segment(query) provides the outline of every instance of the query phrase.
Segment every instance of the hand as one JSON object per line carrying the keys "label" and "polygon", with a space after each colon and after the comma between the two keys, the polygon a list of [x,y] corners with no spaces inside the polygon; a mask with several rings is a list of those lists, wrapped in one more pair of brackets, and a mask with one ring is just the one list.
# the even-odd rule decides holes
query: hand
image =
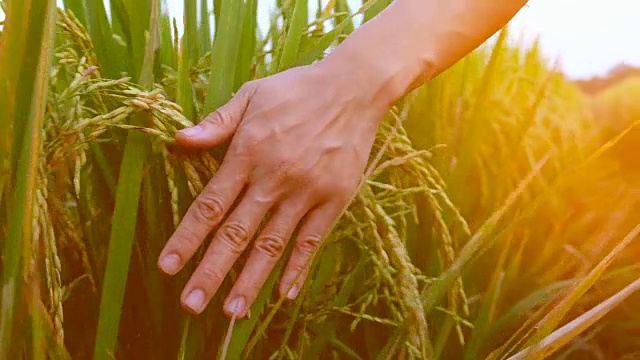
{"label": "hand", "polygon": [[[175,139],[184,146],[203,148],[213,147],[232,137],[225,159],[219,170],[194,202],[162,252],[157,266],[170,276],[178,272],[193,255],[211,231],[216,231],[204,257],[181,293],[181,303],[186,310],[196,314],[202,311],[217,291],[230,268],[256,235],[246,264],[224,303],[226,316],[245,316],[294,232],[299,227],[292,253],[280,282],[279,289],[280,295],[294,300],[307,275],[312,255],[355,192],[364,172],[379,123],[387,109],[385,104],[376,100],[377,93],[368,89],[364,83],[348,82],[328,65],[321,62],[314,65],[296,68],[245,84],[231,101],[204,119],[201,123],[178,134]],[[271,217],[261,233],[256,234],[259,226],[268,213]],[[237,199],[237,206],[231,209]]]}

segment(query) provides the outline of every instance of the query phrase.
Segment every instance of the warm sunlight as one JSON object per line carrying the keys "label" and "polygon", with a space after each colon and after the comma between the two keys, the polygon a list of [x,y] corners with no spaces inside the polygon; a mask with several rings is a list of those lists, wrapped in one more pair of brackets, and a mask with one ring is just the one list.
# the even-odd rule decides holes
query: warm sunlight
{"label": "warm sunlight", "polygon": [[[604,74],[617,65],[624,64],[640,66],[640,44],[640,30],[639,20],[640,16],[640,2],[635,0],[530,0],[528,5],[511,22],[514,38],[524,38],[528,43],[540,36],[542,48],[548,59],[560,59],[563,71],[572,78],[586,78]],[[259,0],[260,25],[266,26],[274,0]],[[167,3],[173,16],[180,18],[182,11],[182,2],[177,0],[168,0]],[[348,0],[353,10],[360,4],[362,0]],[[311,14],[315,10],[316,1],[310,3]],[[178,21],[178,26],[182,29],[182,24]],[[325,6],[328,0],[322,0]],[[60,5],[63,0],[57,0]]]}
{"label": "warm sunlight", "polygon": [[363,0],[0,0],[0,360],[310,359],[639,359],[640,341],[640,0],[370,0],[360,9]]}
{"label": "warm sunlight", "polygon": [[636,0],[532,0],[516,17],[512,22],[513,29],[530,41],[539,35],[544,53],[550,58],[560,58],[564,70],[570,77],[581,78],[602,75],[612,68],[622,63],[640,66],[640,2]]}
{"label": "warm sunlight", "polygon": [[[636,0],[531,0],[527,6],[517,15],[511,23],[514,38],[524,38],[528,43],[540,36],[542,48],[548,59],[559,59],[566,74],[573,78],[586,78],[604,74],[616,65],[623,63],[640,66],[640,44],[640,28],[640,3]],[[274,0],[260,0],[261,25],[266,26]],[[182,13],[181,3],[177,1],[169,1],[172,12],[177,15]],[[356,9],[361,0],[349,0],[352,9]],[[315,2],[310,3],[311,14],[315,8]],[[329,0],[322,0],[323,6]]]}

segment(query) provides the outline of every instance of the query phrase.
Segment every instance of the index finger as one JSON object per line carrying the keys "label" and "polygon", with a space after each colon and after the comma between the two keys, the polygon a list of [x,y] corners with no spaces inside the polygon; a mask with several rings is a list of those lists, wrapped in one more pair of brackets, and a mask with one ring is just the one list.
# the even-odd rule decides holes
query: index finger
{"label": "index finger", "polygon": [[162,251],[158,261],[158,267],[165,273],[171,275],[176,274],[194,254],[207,236],[221,221],[229,210],[231,206],[246,184],[247,175],[241,166],[236,163],[232,164],[225,160],[218,171],[207,185],[200,195],[193,202],[182,220]]}

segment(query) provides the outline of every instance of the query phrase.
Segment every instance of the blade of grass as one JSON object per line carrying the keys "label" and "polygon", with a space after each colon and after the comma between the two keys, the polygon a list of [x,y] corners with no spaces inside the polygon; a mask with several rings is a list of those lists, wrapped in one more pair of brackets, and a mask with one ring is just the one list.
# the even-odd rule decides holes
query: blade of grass
{"label": "blade of grass", "polygon": [[193,59],[190,61],[196,61],[199,57],[199,37],[197,4],[197,0],[184,0],[184,27],[183,46],[186,50],[188,54],[188,59]]}
{"label": "blade of grass", "polygon": [[137,219],[141,184],[143,163],[148,153],[147,140],[143,133],[129,133],[122,161],[116,194],[116,204],[112,222],[112,229],[110,238],[99,312],[99,319],[94,352],[94,360],[115,358],[115,349],[121,310],[127,278]]}
{"label": "blade of grass", "polygon": [[219,26],[220,22],[220,15],[221,11],[222,3],[223,0],[213,0],[213,9],[215,25],[215,33],[219,32],[218,31]]}
{"label": "blade of grass", "polygon": [[[318,335],[309,347],[309,349],[305,355],[309,358],[315,359],[320,357],[322,350],[326,347],[325,343],[329,339],[336,336],[336,330],[341,325],[337,318],[327,320],[318,330]],[[333,302],[333,308],[341,308],[347,305],[349,297],[356,287],[357,286],[356,282],[361,280],[360,276],[365,269],[366,263],[363,257],[356,265],[351,275],[347,280]],[[321,261],[321,267],[323,263],[333,263],[333,256],[329,253],[323,257],[324,261]],[[331,247],[327,247],[327,251],[331,251]],[[313,285],[317,284],[314,281]]]}
{"label": "blade of grass", "polygon": [[189,316],[185,316],[182,329],[182,334],[181,339],[180,346],[177,358],[179,360],[186,360],[187,348],[187,340],[190,327],[191,323],[191,317]]}
{"label": "blade of grass", "polygon": [[423,303],[426,314],[430,313],[445,294],[449,291],[455,280],[472,261],[476,258],[478,253],[487,246],[491,238],[488,237],[499,222],[504,217],[507,212],[522,195],[532,181],[540,172],[549,159],[551,154],[548,154],[542,158],[530,173],[523,179],[515,190],[510,194],[501,207],[492,214],[489,218],[475,233],[466,245],[464,246],[454,264],[445,272],[429,287],[423,293]]}
{"label": "blade of grass", "polygon": [[95,51],[103,73],[107,77],[116,79],[119,76],[121,71],[128,71],[126,64],[118,52],[113,50],[120,47],[115,41],[112,36],[112,31],[103,2],[91,0],[83,0],[88,31],[95,46]]}
{"label": "blade of grass", "polygon": [[164,9],[161,14],[159,24],[160,22],[160,33],[161,43],[159,51],[160,51],[159,59],[158,60],[161,65],[165,65],[173,68],[177,67],[174,61],[174,51],[178,51],[173,46],[172,36],[171,19],[169,13],[165,11],[167,11],[168,7],[166,3],[166,0],[162,0],[162,9]]}
{"label": "blade of grass", "polygon": [[583,280],[579,282],[561,302],[551,310],[539,326],[530,343],[530,345],[538,342],[543,338],[549,335],[558,325],[571,308],[600,278],[604,272],[611,263],[640,233],[640,225],[638,223],[606,257],[601,260]]}
{"label": "blade of grass", "polygon": [[370,8],[364,13],[364,17],[363,22],[369,21],[370,20],[374,17],[376,16],[389,5],[390,5],[391,1],[392,0],[375,0]]}
{"label": "blade of grass", "polygon": [[317,60],[322,58],[326,50],[337,41],[339,37],[345,33],[349,24],[349,19],[343,21],[330,31],[325,34],[320,38],[314,41],[310,48],[303,52],[297,55],[296,65],[301,66],[310,64]]}
{"label": "blade of grass", "polygon": [[[149,44],[146,40],[146,32],[151,29],[150,18],[148,14],[152,13],[152,15],[156,17],[155,21],[157,22],[157,14],[153,13],[159,11],[159,4],[153,0],[139,1],[141,0],[114,0],[122,2],[125,13],[129,23],[131,36],[128,49],[131,55],[130,65],[131,73],[134,77],[140,77],[142,72],[153,70],[153,63],[144,63],[147,51],[146,49]],[[155,28],[151,33],[156,34]],[[147,65],[150,65],[151,69],[146,68]],[[157,46],[154,42],[154,51]],[[141,82],[142,86],[151,86],[146,85]],[[151,9],[155,5],[155,10]]]}
{"label": "blade of grass", "polygon": [[630,296],[640,290],[640,279],[637,279],[619,292],[604,301],[552,333],[546,337],[538,344],[522,351],[509,358],[509,360],[518,360],[525,359],[533,355],[536,358],[544,358],[551,355],[594,324],[604,316],[622,303]]}
{"label": "blade of grass", "polygon": [[484,334],[488,333],[487,328],[493,323],[495,311],[500,294],[501,286],[504,279],[504,272],[501,272],[492,282],[486,300],[483,301],[482,307],[476,321],[474,322],[473,333],[465,352],[465,359],[475,359],[479,358],[479,353],[483,344]]}
{"label": "blade of grass", "polygon": [[377,0],[367,0],[358,11],[350,15],[345,18],[331,30],[318,39],[315,39],[308,49],[306,49],[297,55],[296,64],[298,66],[307,65],[321,58],[327,49],[338,40],[341,35],[348,33],[349,25],[353,23],[353,18],[358,15],[363,14],[368,9],[375,4]]}
{"label": "blade of grass", "polygon": [[30,333],[31,339],[31,354],[27,355],[30,359],[39,360],[47,360],[45,353],[47,348],[45,334],[45,330],[44,317],[46,313],[41,313],[39,310],[41,296],[39,286],[40,280],[38,274],[38,265],[34,264],[34,273],[30,274],[28,288],[26,292],[29,303],[29,310],[31,321]]}
{"label": "blade of grass", "polygon": [[212,50],[212,58],[207,97],[205,102],[204,113],[210,113],[228,101],[231,97],[233,92],[235,72],[236,68],[240,45],[241,28],[242,24],[238,19],[242,19],[243,9],[243,2],[235,0],[221,0],[219,18],[216,24],[216,32]]}
{"label": "blade of grass", "polygon": [[191,83],[191,71],[192,61],[197,60],[197,48],[196,44],[197,38],[196,9],[196,4],[195,0],[184,0],[185,16],[185,32],[182,38],[182,43],[180,49],[180,55],[178,61],[177,96],[177,103],[183,108],[185,117],[189,119],[194,119],[194,114],[193,91]]}
{"label": "blade of grass", "polygon": [[257,0],[247,0],[244,10],[242,24],[241,46],[237,63],[234,90],[239,88],[243,84],[251,79],[252,73],[252,67],[256,50],[256,45],[257,41],[256,37],[257,25]]}
{"label": "blade of grass", "polygon": [[85,12],[84,11],[82,0],[64,0],[63,2],[65,10],[66,9],[68,9],[72,11],[80,21],[80,22],[86,26]]}
{"label": "blade of grass", "polygon": [[466,141],[462,141],[459,147],[458,152],[459,156],[454,169],[451,174],[452,182],[451,188],[454,195],[461,197],[464,192],[463,190],[471,168],[476,158],[478,144],[481,144],[480,137],[474,135],[479,133],[479,128],[485,124],[483,115],[487,110],[487,104],[495,90],[494,88],[500,73],[498,70],[507,48],[508,33],[506,29],[501,30],[486,67],[476,94],[474,100],[474,105],[471,113],[466,121],[463,137]]}
{"label": "blade of grass", "polygon": [[[353,22],[352,17],[347,15],[339,15],[335,17],[334,22],[335,25],[341,24],[344,21],[348,21],[344,32],[345,35],[350,35],[355,29]],[[348,0],[337,0],[334,8],[334,12],[341,13],[350,14],[351,10],[347,1]]]}
{"label": "blade of grass", "polygon": [[[7,20],[0,46],[0,79],[4,79],[0,85],[0,104],[6,105],[0,116],[0,123],[13,132],[8,135],[20,140],[16,153],[10,154],[7,148],[3,149],[5,159],[12,163],[11,158],[16,159],[15,178],[9,180],[13,187],[10,197],[6,202],[8,209],[8,238],[4,241],[0,322],[0,359],[15,358],[10,353],[12,346],[21,347],[13,342],[19,339],[14,332],[16,315],[25,316],[16,306],[29,306],[21,303],[24,276],[27,272],[26,267],[32,257],[32,227],[36,182],[48,91],[48,77],[52,51],[56,9],[54,0],[14,0],[9,3]],[[24,57],[16,56],[9,51],[21,49]]]}
{"label": "blade of grass", "polygon": [[200,0],[200,26],[198,31],[199,33],[199,44],[200,54],[203,55],[211,50],[211,32],[210,21],[209,0]]}
{"label": "blade of grass", "polygon": [[[143,172],[143,166],[149,150],[148,141],[142,133],[133,132],[128,135],[121,167],[116,196],[116,202],[113,217],[111,234],[99,313],[99,318],[93,359],[97,360],[110,359],[116,356],[116,347],[121,311],[133,244],[134,243]],[[140,84],[145,87],[150,88],[153,82],[153,66],[158,37],[157,31],[159,9],[157,0],[152,0],[149,28],[148,42],[145,47],[144,63],[140,77]]]}
{"label": "blade of grass", "polygon": [[[243,352],[245,357],[249,356],[258,339],[257,337],[252,338],[249,343],[249,338],[254,331],[269,299],[272,295],[272,291],[276,284],[281,274],[284,263],[283,261],[279,261],[270,275],[257,298],[251,306],[252,317],[248,319],[244,319],[240,322],[236,323],[233,332],[229,341],[228,351],[226,359],[231,360],[243,358]],[[263,324],[268,324],[271,320],[274,313],[270,312],[264,320],[263,318]],[[280,304],[285,300],[282,297],[277,303]],[[289,256],[283,256],[284,260]]]}
{"label": "blade of grass", "polygon": [[[40,41],[41,35],[39,25],[30,29],[28,21],[32,20],[42,25],[43,13],[35,11],[31,12],[29,7],[32,1],[21,3],[17,1],[8,2],[9,7],[4,26],[3,37],[0,43],[0,73],[2,81],[0,85],[0,108],[4,110],[0,112],[0,125],[3,130],[0,134],[0,200],[7,184],[13,182],[10,176],[15,172],[16,160],[15,153],[17,145],[14,139],[20,139],[28,123],[26,117],[29,113],[34,83],[34,78],[38,56],[40,49],[36,46],[26,46],[33,41]],[[20,77],[22,69],[26,69],[24,73],[24,78]]]}
{"label": "blade of grass", "polygon": [[555,298],[557,293],[563,291],[572,286],[576,283],[576,280],[571,279],[554,283],[539,289],[531,293],[521,300],[516,303],[510,308],[504,312],[502,316],[492,323],[489,329],[486,333],[487,337],[499,330],[506,327],[518,317],[542,305],[550,300]]}
{"label": "blade of grass", "polygon": [[495,322],[494,316],[500,294],[500,291],[505,278],[505,265],[508,255],[512,253],[512,239],[509,239],[502,250],[494,271],[487,295],[482,305],[474,323],[471,337],[465,351],[465,359],[474,359],[479,357],[479,352],[487,334],[489,326]]}
{"label": "blade of grass", "polygon": [[[165,196],[168,192],[164,186],[163,176],[167,176],[163,168],[159,166],[148,166],[143,177],[142,198],[142,207],[145,223],[145,237],[133,245],[137,248],[136,259],[142,268],[142,284],[145,296],[139,296],[139,298],[147,297],[144,301],[146,305],[145,310],[149,311],[146,315],[152,323],[150,331],[155,339],[163,336],[163,330],[168,330],[165,324],[170,323],[169,316],[163,310],[166,300],[163,295],[162,274],[157,270],[156,261],[160,254],[162,246],[173,230],[170,214],[171,210],[169,204],[170,200]],[[160,161],[161,155],[155,153],[155,160],[152,156],[149,162],[154,160],[156,164]],[[159,346],[155,351],[163,351]],[[148,355],[152,356],[151,350]],[[152,355],[155,357],[160,355]]]}
{"label": "blade of grass", "polygon": [[292,15],[290,19],[289,26],[279,63],[278,71],[282,71],[287,69],[294,65],[300,46],[305,26],[308,20],[308,4],[307,0],[297,0],[295,3]]}
{"label": "blade of grass", "polygon": [[126,44],[126,51],[128,55],[125,63],[127,70],[131,74],[135,74],[131,65],[133,63],[131,23],[124,0],[111,0],[110,3],[112,26],[112,36],[120,36]]}

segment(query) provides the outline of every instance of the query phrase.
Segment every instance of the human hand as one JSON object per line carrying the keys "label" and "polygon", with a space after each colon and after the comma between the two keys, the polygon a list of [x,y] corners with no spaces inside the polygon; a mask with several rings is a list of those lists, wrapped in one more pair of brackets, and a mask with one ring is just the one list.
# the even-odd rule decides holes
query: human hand
{"label": "human hand", "polygon": [[[245,266],[224,303],[226,316],[244,317],[281,255],[294,231],[299,228],[291,255],[280,282],[279,291],[281,296],[294,299],[308,273],[311,257],[356,190],[364,172],[378,126],[387,108],[386,102],[378,100],[379,94],[366,84],[339,76],[333,66],[320,61],[313,65],[291,69],[276,75],[245,84],[231,101],[207,117],[198,125],[181,132],[175,137],[179,144],[190,147],[207,148],[218,145],[228,139],[232,139],[221,167],[189,209],[162,252],[158,262],[159,268],[168,275],[175,275],[194,254],[211,231],[217,230],[203,258],[182,292],[181,303],[186,310],[195,314],[202,312],[219,288],[229,270],[257,234]],[[270,218],[261,233],[256,234],[259,226],[269,212]],[[231,209],[236,199],[238,205]]]}

